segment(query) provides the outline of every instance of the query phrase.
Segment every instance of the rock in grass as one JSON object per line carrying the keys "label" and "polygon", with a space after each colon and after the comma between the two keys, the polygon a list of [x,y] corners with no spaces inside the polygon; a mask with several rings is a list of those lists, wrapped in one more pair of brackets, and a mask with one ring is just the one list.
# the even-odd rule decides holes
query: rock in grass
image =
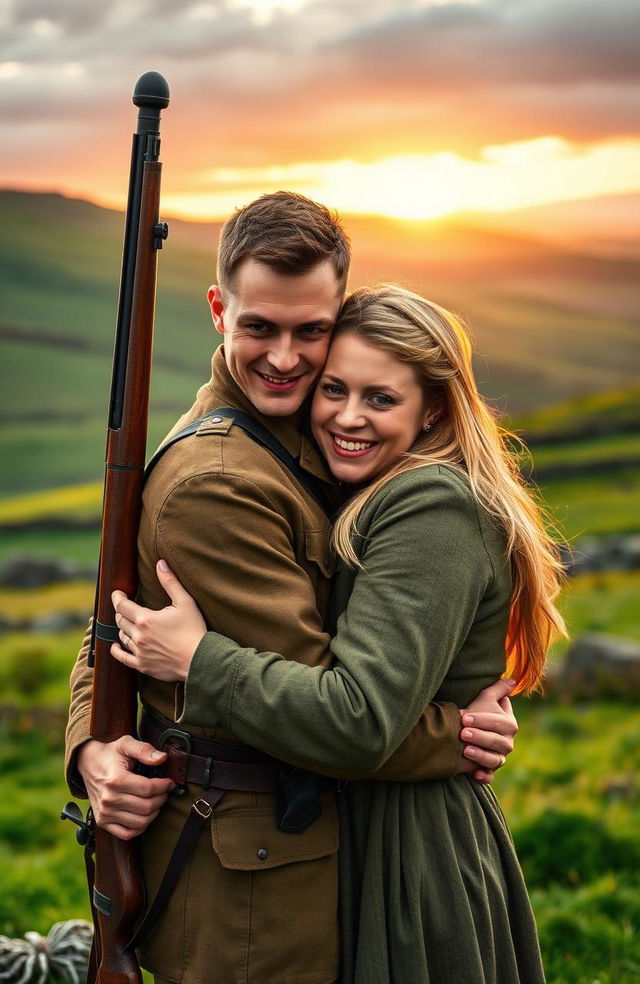
{"label": "rock in grass", "polygon": [[95,570],[74,564],[70,562],[49,557],[42,557],[35,555],[26,554],[12,557],[5,562],[0,568],[0,587],[31,589],[49,586],[49,585],[84,579],[93,580],[95,576]]}
{"label": "rock in grass", "polygon": [[640,691],[640,644],[632,640],[608,634],[591,632],[578,636],[568,650],[560,681],[563,686],[581,694],[595,696],[616,695]]}

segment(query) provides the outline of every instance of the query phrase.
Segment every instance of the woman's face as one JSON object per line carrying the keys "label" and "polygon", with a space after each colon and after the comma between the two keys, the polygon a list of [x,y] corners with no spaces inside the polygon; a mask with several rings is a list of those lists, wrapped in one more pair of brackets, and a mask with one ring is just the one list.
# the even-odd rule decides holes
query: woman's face
{"label": "woman's face", "polygon": [[370,481],[385,471],[412,446],[428,416],[422,390],[413,367],[396,359],[392,354],[367,342],[352,333],[337,336],[331,346],[327,362],[316,389],[312,406],[312,426],[314,435],[335,478],[351,484],[360,484]]}

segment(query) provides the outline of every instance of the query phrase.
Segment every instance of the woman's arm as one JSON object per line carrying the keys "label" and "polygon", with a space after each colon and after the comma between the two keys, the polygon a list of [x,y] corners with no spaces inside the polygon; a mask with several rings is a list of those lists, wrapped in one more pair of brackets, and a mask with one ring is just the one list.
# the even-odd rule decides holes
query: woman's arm
{"label": "woman's arm", "polygon": [[[518,726],[507,697],[514,681],[497,680],[481,691],[464,710],[452,702],[430,703],[425,707],[419,720],[388,760],[372,774],[331,766],[324,769],[316,765],[317,770],[338,778],[369,778],[380,780],[415,782],[449,777],[461,771],[473,772],[479,782],[491,782],[495,770],[505,763],[505,758],[512,750]],[[171,605],[159,610],[147,609],[127,599],[123,592],[115,591],[112,597],[121,637],[127,648],[115,643],[111,653],[125,664],[157,679],[186,681],[194,653],[206,631],[206,624],[194,600],[162,559],[157,566],[157,574],[161,587],[171,600]],[[291,764],[306,768],[311,764],[296,757],[292,749],[279,756]],[[460,716],[469,727],[460,736]]]}
{"label": "woman's arm", "polygon": [[364,572],[358,573],[348,608],[341,618],[331,650],[338,663],[330,670],[300,665],[274,654],[242,648],[226,637],[208,633],[197,648],[186,681],[183,722],[225,727],[240,739],[281,756],[292,750],[297,757],[324,767],[371,771],[379,767],[398,746],[439,688],[454,653],[466,638],[492,571],[479,528],[474,503],[456,478],[431,468],[428,482],[395,480],[378,499],[363,553]]}
{"label": "woman's arm", "polygon": [[357,574],[346,612],[339,618],[337,634],[330,645],[336,662],[332,669],[308,667],[282,659],[279,655],[238,648],[232,640],[208,634],[196,649],[186,684],[183,724],[208,719],[212,725],[224,727],[242,740],[280,756],[293,749],[298,757],[318,765],[373,772],[390,757],[439,689],[453,657],[466,638],[493,572],[479,527],[474,502],[456,478],[432,467],[422,481],[404,476],[390,484],[378,500],[361,559],[365,569]]}

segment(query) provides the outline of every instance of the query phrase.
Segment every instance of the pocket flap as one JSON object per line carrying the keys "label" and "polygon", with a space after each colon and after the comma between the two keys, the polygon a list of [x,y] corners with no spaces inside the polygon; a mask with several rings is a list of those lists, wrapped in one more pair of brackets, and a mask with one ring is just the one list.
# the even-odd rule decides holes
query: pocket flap
{"label": "pocket flap", "polygon": [[240,808],[213,815],[211,829],[213,847],[224,868],[250,870],[276,867],[304,860],[312,860],[335,853],[338,848],[338,822],[334,793],[322,795],[322,814],[307,830],[300,834],[284,833],[276,825],[273,807]]}
{"label": "pocket flap", "polygon": [[333,552],[330,547],[330,532],[326,530],[311,531],[305,530],[305,552],[307,559],[317,564],[326,577],[331,577],[335,569],[335,560]]}

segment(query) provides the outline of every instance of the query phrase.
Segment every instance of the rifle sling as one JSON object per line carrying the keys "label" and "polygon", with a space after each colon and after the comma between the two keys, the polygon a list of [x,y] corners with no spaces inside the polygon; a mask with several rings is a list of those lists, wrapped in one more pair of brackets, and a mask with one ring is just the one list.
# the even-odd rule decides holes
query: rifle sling
{"label": "rifle sling", "polygon": [[203,424],[217,416],[230,418],[255,441],[268,449],[303,486],[320,506],[329,518],[333,516],[335,507],[320,486],[320,482],[302,468],[299,462],[277,439],[265,426],[246,412],[233,408],[222,408],[215,409],[184,427],[157,450],[150,460],[145,470],[145,480],[168,449],[180,440],[196,433]]}
{"label": "rifle sling", "polygon": [[194,848],[201,830],[209,820],[215,808],[227,790],[211,787],[203,790],[198,799],[193,803],[187,819],[181,832],[154,898],[143,917],[127,947],[128,950],[138,948],[145,940],[168,903],[179,879],[180,875]]}
{"label": "rifle sling", "polygon": [[[93,849],[92,838],[89,838],[84,850],[84,856],[87,880],[89,891],[89,897],[91,916],[94,929],[85,980],[85,984],[97,984],[98,970],[101,960],[100,943],[100,926],[98,921],[97,910],[94,902],[95,880],[95,864],[93,856]],[[93,826],[93,817],[87,821]]]}

